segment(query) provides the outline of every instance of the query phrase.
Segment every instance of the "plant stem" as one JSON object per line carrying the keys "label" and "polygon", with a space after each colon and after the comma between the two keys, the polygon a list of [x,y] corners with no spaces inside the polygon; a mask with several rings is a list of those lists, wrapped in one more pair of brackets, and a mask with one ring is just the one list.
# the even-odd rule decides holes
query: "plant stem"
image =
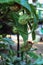
{"label": "plant stem", "polygon": [[23,61],[23,56],[24,52],[21,52],[21,61]]}
{"label": "plant stem", "polygon": [[17,57],[20,57],[19,52],[20,45],[19,44],[19,34],[17,34],[17,42],[18,40],[17,47]]}

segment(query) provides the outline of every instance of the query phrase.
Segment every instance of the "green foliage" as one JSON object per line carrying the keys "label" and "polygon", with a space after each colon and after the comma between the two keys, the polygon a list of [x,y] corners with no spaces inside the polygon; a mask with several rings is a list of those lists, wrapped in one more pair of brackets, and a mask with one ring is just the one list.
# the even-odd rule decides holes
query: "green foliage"
{"label": "green foliage", "polygon": [[35,31],[33,29],[32,34],[32,39],[35,40]]}
{"label": "green foliage", "polygon": [[[0,64],[3,65],[42,65],[43,64],[43,60],[42,55],[38,55],[31,50],[26,52],[23,52],[23,54],[20,49],[20,54],[22,56],[19,57],[16,56],[16,52],[12,49],[11,49],[10,45],[13,46],[14,44],[14,43],[11,39],[7,38],[3,38],[1,39],[0,40],[0,48],[2,48],[2,46],[4,50],[2,51],[0,52],[1,60]],[[7,54],[6,52],[2,52],[4,51],[7,50],[6,51],[8,50]],[[36,50],[34,49],[33,49],[34,51]],[[2,42],[2,43],[1,44],[1,42]],[[2,49],[0,49],[0,50],[1,50]],[[24,60],[25,60],[25,61],[24,62]],[[21,54],[22,53],[22,55]]]}
{"label": "green foliage", "polygon": [[2,64],[1,65],[5,64],[4,65],[8,64],[9,65],[13,63],[11,61],[13,60],[11,59],[14,55],[15,57],[15,51],[10,47],[14,46],[14,43],[11,39],[7,38],[0,38],[0,50],[1,62]]}
{"label": "green foliage", "polygon": [[[28,34],[29,34],[31,33],[28,33],[27,28],[28,28],[28,24],[31,30],[33,41],[35,38],[35,31],[37,27],[38,19],[38,15],[36,14],[36,10],[34,6],[33,5],[28,3],[28,0],[0,0],[0,5],[1,3],[0,8],[0,21],[1,21],[10,26],[11,26],[11,28],[14,34],[16,29],[17,34],[18,32],[23,38],[25,44],[28,39]],[[43,60],[40,55],[36,55],[36,54],[32,52],[34,51],[30,51],[30,50],[32,46],[26,45],[28,46],[24,45],[22,48],[22,50],[20,48],[20,51],[17,51],[19,52],[21,56],[19,57],[20,58],[16,57],[17,52],[14,51],[14,50],[10,47],[14,45],[14,43],[11,39],[5,38],[0,38],[0,48],[1,48],[0,52],[1,50],[0,54],[2,62],[1,63],[3,64],[0,64],[1,65],[42,65],[43,64],[42,60],[43,62]],[[3,26],[1,25],[3,24],[0,24],[0,28],[1,30]],[[22,16],[22,14],[20,15],[18,14],[22,12],[23,14]],[[24,25],[20,24],[22,23],[26,25]],[[24,15],[24,14],[28,14],[25,16]],[[30,61],[33,60],[34,60],[34,62]],[[32,23],[31,25],[31,21],[32,19]],[[26,51],[22,51],[24,50],[26,49]],[[28,54],[29,57],[27,57]],[[16,3],[16,8],[15,6]],[[17,9],[19,10],[14,10]],[[1,43],[2,40],[2,45]],[[20,17],[21,16],[23,17]]]}
{"label": "green foliage", "polygon": [[28,37],[27,25],[28,24],[23,25],[19,24],[18,21],[19,17],[18,13],[12,12],[11,11],[10,16],[13,20],[14,25],[16,28],[18,33],[23,37],[24,41],[26,41]]}
{"label": "green foliage", "polygon": [[14,0],[0,0],[0,2],[1,4],[6,3],[14,2]]}
{"label": "green foliage", "polygon": [[20,16],[18,22],[22,25],[24,25],[28,23],[29,17],[27,14],[24,14]]}
{"label": "green foliage", "polygon": [[[1,15],[0,19],[3,19],[4,18],[4,21],[6,21],[6,22],[9,26],[11,26],[13,29],[12,29],[14,33],[14,27],[16,27],[17,28],[17,32],[20,33],[21,36],[23,37],[23,39],[27,40],[28,37],[28,32],[26,27],[27,27],[27,23],[29,26],[28,21],[31,22],[31,15],[33,17],[33,25],[31,30],[33,30],[34,29],[35,30],[37,28],[37,25],[36,22],[38,21],[38,17],[36,13],[35,7],[31,4],[28,3],[28,0],[6,0],[4,1],[4,0],[0,0],[0,3],[1,3],[1,10],[2,10],[3,14]],[[18,8],[20,8],[21,5],[21,10],[23,13],[22,8],[23,8],[23,10],[25,10],[27,15],[29,16],[30,19],[28,20],[26,19],[26,17],[24,17],[24,20],[23,23],[25,23],[26,22],[26,25],[22,25],[20,23],[18,23],[18,20],[19,20],[19,22],[21,21],[19,19],[21,19],[22,17],[20,18],[20,16],[17,10],[17,12],[10,9],[12,6],[13,5],[13,8],[15,8],[15,5],[14,4],[16,3],[16,6],[18,6]],[[27,11],[31,13],[29,15],[27,14]],[[5,20],[5,17],[6,17],[6,20]],[[33,35],[32,35],[32,38],[33,38]],[[18,6],[18,4],[20,5]],[[27,20],[25,21],[25,19]],[[11,5],[10,5],[11,2]],[[22,19],[21,22],[22,22]],[[35,39],[35,36],[34,39]],[[23,15],[24,16],[24,14]],[[9,5],[10,5],[10,6]],[[5,7],[6,6],[6,7]],[[20,9],[19,9],[20,10]],[[25,13],[25,12],[24,12]],[[35,22],[35,23],[34,23]],[[26,29],[25,28],[26,28]],[[34,33],[35,33],[35,32]],[[25,39],[26,38],[26,39]]]}

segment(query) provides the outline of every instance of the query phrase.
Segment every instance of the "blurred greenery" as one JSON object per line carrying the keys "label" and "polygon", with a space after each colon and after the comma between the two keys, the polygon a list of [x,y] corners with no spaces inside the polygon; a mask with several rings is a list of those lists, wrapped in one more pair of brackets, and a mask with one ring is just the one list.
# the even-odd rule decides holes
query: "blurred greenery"
{"label": "blurred greenery", "polygon": [[[35,40],[35,34],[36,36],[35,31],[36,30],[38,25],[37,26],[38,22],[38,15],[37,15],[35,7],[31,4],[28,3],[28,0],[0,0],[0,24],[1,22],[0,26],[0,30],[3,29],[3,25],[5,24],[11,27],[11,28],[13,32],[13,33],[17,33],[16,32],[20,34],[23,38],[25,44],[26,43],[26,45],[24,44],[24,45],[21,50],[21,47],[19,52],[18,50],[19,55],[20,53],[20,57],[15,56],[17,55],[17,50],[16,52],[13,48],[12,50],[12,46],[14,46],[14,42],[10,39],[8,38],[4,38],[2,37],[7,35],[0,36],[0,49],[1,47],[0,52],[1,50],[0,54],[1,58],[2,61],[0,65],[39,65],[39,61],[40,63],[40,65],[43,64],[43,62],[39,60],[41,60],[42,59],[43,61],[42,56],[40,55],[35,54],[32,50],[31,52],[30,50],[32,46],[32,42],[28,42],[27,44],[28,36],[28,34],[32,33],[32,39]],[[28,33],[28,25],[29,25],[31,32]],[[27,19],[26,16],[23,15],[25,14],[29,15],[28,16]],[[18,22],[24,22],[22,24]],[[22,12],[22,13],[20,16],[19,13],[20,13]],[[20,20],[21,17],[22,20]],[[34,62],[31,61],[34,60]],[[31,22],[32,20],[32,24]],[[37,62],[38,60],[38,64]],[[22,17],[23,16],[23,19]]]}

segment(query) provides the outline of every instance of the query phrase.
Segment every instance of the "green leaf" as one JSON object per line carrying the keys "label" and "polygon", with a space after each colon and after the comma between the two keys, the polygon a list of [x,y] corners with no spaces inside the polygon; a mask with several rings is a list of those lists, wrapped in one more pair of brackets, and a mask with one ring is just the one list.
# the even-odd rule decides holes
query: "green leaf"
{"label": "green leaf", "polygon": [[39,58],[33,63],[39,65],[43,65],[43,59],[41,58]]}
{"label": "green leaf", "polygon": [[[18,26],[19,34],[23,37],[24,43],[28,38],[28,33],[27,28],[27,24],[23,26],[21,25]],[[20,28],[20,26],[21,26],[21,27]]]}
{"label": "green leaf", "polygon": [[39,58],[41,58],[41,56],[36,54],[36,53],[30,51],[29,53],[28,51],[29,56],[34,59],[37,60]]}
{"label": "green leaf", "polygon": [[36,13],[36,7],[33,6],[35,5],[30,4],[30,7],[33,14],[36,18],[37,21],[39,17],[38,16]]}
{"label": "green leaf", "polygon": [[28,0],[15,0],[15,2],[21,5],[27,9],[27,11],[28,9],[33,16],[34,14],[34,18],[36,19],[37,22],[38,18],[38,15],[36,14],[36,10],[33,5],[28,3]]}
{"label": "green leaf", "polygon": [[8,43],[10,45],[14,45],[14,43],[11,39],[7,38],[0,38],[0,42],[1,41],[5,42],[6,45]]}
{"label": "green leaf", "polygon": [[0,3],[4,4],[2,3],[7,3],[14,2],[14,0],[0,0]]}
{"label": "green leaf", "polygon": [[19,17],[19,14],[15,12],[10,11],[12,12],[9,12],[9,15],[13,21],[12,21],[15,26],[17,25]]}
{"label": "green leaf", "polygon": [[34,6],[29,4],[28,1],[29,0],[0,0],[0,3],[4,4],[3,3],[15,2],[26,8],[26,9],[30,11],[33,16],[34,14],[34,18],[37,19],[38,17],[35,10]]}
{"label": "green leaf", "polygon": [[38,25],[38,23],[37,22],[33,22],[32,29],[35,30],[37,29]]}
{"label": "green leaf", "polygon": [[31,11],[30,4],[29,6],[28,0],[16,0],[14,1],[24,7],[30,11]]}
{"label": "green leaf", "polygon": [[34,29],[32,32],[32,39],[35,40],[35,36],[36,36]]}
{"label": "green leaf", "polygon": [[22,36],[24,41],[26,41],[28,38],[28,33],[27,28],[27,24],[23,25],[22,25],[18,23],[19,15],[15,12],[11,12],[10,15],[14,22],[13,21],[14,25],[15,27],[16,25],[18,33]]}

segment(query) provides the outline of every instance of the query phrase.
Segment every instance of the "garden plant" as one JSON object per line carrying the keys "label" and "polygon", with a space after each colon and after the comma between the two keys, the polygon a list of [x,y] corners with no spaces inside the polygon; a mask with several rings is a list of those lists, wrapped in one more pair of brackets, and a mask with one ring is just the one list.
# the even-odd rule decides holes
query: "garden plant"
{"label": "garden plant", "polygon": [[[33,43],[30,41],[28,41],[28,35],[31,34],[32,34],[32,39],[35,40],[35,34],[36,36],[35,30],[37,29],[38,23],[38,16],[36,12],[36,9],[34,5],[28,3],[28,0],[0,0],[0,32],[1,30],[0,34],[2,34],[2,37],[0,37],[0,57],[1,61],[0,59],[0,65],[43,65],[43,59],[41,54],[39,55],[36,54],[32,51],[34,50],[31,50]],[[15,43],[11,40],[12,39],[6,38],[7,33],[8,34],[17,34],[18,38],[20,34],[21,35],[23,39],[23,44],[20,48],[20,49],[17,50],[19,51],[16,51],[12,48]],[[31,31],[32,32],[28,32],[28,25],[29,27]]]}

